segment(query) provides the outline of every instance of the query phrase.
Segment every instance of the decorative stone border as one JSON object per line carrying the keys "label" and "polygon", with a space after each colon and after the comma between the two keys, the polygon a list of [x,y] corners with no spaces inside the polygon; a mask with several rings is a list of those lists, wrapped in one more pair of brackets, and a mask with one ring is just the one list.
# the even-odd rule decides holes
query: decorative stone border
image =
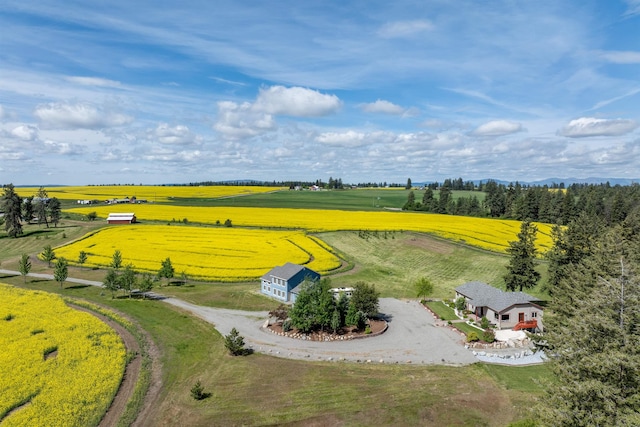
{"label": "decorative stone border", "polygon": [[378,336],[387,331],[388,327],[388,323],[384,320],[384,326],[382,330],[374,333],[358,335],[354,335],[348,334],[342,335],[323,333],[320,336],[321,339],[313,339],[310,335],[298,332],[277,332],[265,325],[260,328],[263,330],[268,331],[276,335],[294,339],[322,342],[339,341],[348,341],[350,340],[368,338]]}

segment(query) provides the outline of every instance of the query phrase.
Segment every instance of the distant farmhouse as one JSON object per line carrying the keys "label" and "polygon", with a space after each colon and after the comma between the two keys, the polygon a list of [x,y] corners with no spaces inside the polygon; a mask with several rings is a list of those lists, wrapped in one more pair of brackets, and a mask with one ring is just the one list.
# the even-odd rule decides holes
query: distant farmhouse
{"label": "distant farmhouse", "polygon": [[109,213],[107,220],[107,224],[131,224],[136,222],[136,217],[134,213]]}
{"label": "distant farmhouse", "polygon": [[465,299],[467,310],[471,311],[478,321],[484,316],[499,329],[528,330],[543,329],[542,320],[543,308],[534,302],[540,300],[523,292],[506,292],[481,282],[475,281],[466,283],[456,288],[456,299],[460,297]]}
{"label": "distant farmhouse", "polygon": [[320,279],[320,274],[306,267],[288,262],[282,266],[275,267],[267,273],[261,277],[261,293],[284,302],[295,302],[299,289],[295,289],[307,279],[309,280],[316,281]]}

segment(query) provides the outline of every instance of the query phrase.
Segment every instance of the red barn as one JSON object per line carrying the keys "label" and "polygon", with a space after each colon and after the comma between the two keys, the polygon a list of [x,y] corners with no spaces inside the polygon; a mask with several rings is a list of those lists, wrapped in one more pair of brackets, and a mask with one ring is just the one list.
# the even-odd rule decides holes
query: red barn
{"label": "red barn", "polygon": [[136,222],[136,217],[134,213],[109,213],[107,220],[108,224],[131,224]]}

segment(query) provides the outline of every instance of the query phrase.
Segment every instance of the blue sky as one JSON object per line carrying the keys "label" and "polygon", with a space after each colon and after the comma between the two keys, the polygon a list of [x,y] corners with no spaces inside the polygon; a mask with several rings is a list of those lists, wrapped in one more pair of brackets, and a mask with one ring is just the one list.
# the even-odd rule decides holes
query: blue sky
{"label": "blue sky", "polygon": [[345,182],[421,182],[447,178],[523,180],[599,177],[640,178],[640,0],[458,1],[221,1],[4,1],[0,17],[0,183],[33,184],[179,183],[226,179],[305,180],[340,178]]}

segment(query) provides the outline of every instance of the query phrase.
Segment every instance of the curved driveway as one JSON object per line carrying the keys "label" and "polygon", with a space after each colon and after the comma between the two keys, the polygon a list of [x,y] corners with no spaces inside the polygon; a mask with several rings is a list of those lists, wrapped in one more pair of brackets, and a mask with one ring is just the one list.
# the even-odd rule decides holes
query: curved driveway
{"label": "curved driveway", "polygon": [[[199,306],[176,298],[153,295],[164,302],[188,311],[210,323],[223,335],[228,334],[234,326],[245,339],[246,345],[255,351],[280,357],[311,360],[343,360],[356,362],[464,365],[479,362],[471,351],[464,348],[462,337],[447,327],[435,326],[435,318],[416,301],[403,301],[391,298],[380,298],[380,311],[386,315],[389,327],[386,332],[378,336],[352,340],[327,342],[307,341],[280,336],[267,331],[262,328],[268,316],[267,312],[242,311]],[[69,278],[66,281],[102,287],[102,282]],[[30,273],[29,276],[53,280],[53,275]],[[18,275],[20,272],[0,269],[0,273]]]}
{"label": "curved driveway", "polygon": [[478,362],[471,351],[464,348],[462,337],[446,327],[435,326],[435,319],[416,301],[402,301],[390,298],[380,298],[380,311],[387,316],[389,327],[386,332],[378,336],[352,340],[324,342],[299,340],[274,334],[261,328],[268,316],[268,312],[250,312],[198,306],[175,298],[165,298],[163,301],[186,310],[213,324],[221,334],[227,335],[234,326],[245,339],[245,343],[256,351],[281,357],[312,360],[341,360],[377,363],[398,363],[464,365]]}

